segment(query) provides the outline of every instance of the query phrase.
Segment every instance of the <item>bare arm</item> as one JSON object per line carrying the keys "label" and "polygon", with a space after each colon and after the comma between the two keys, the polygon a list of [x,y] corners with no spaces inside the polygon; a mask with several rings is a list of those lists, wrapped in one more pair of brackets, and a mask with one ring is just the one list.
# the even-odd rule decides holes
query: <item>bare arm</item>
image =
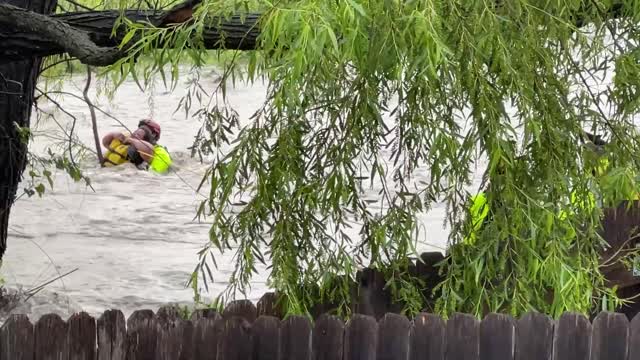
{"label": "bare arm", "polygon": [[103,146],[108,149],[110,144],[113,140],[114,138],[118,138],[120,141],[124,141],[125,137],[124,136],[121,132],[111,132],[109,133],[103,137],[102,142]]}
{"label": "bare arm", "polygon": [[130,137],[125,140],[125,143],[129,144],[134,147],[135,147],[138,152],[141,156],[144,161],[150,162],[153,158],[154,150],[153,145],[146,141]]}

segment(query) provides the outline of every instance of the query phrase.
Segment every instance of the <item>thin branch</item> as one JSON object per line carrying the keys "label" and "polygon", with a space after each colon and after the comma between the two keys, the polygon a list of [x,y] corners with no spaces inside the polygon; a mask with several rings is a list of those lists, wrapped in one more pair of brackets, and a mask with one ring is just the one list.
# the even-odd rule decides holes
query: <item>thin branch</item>
{"label": "thin branch", "polygon": [[80,4],[73,0],[65,0],[68,2],[72,4],[77,8],[81,8],[85,10],[92,11],[96,10],[81,4]]}
{"label": "thin branch", "polygon": [[[53,99],[46,93],[41,94],[50,101],[60,110],[64,113],[72,118],[72,124],[71,131],[67,134],[69,139],[69,144],[68,149],[71,163],[75,166],[78,166],[73,158],[72,146],[73,144],[73,133],[77,120],[77,118],[62,107],[58,102]],[[61,125],[58,126],[62,128]]]}
{"label": "thin branch", "polygon": [[41,74],[45,72],[47,70],[62,63],[69,62],[74,60],[78,60],[75,58],[66,58],[61,60],[60,60],[48,65],[40,70],[40,72]]}
{"label": "thin branch", "polygon": [[[124,128],[128,131],[130,131],[126,125],[120,120],[99,107],[95,105],[92,105],[94,108],[106,116],[114,120]],[[78,95],[69,92],[61,91],[48,91],[47,94],[58,94],[71,96],[75,98],[84,101],[86,100],[82,97]],[[37,89],[41,94],[36,97],[36,101],[40,96],[43,96],[44,92],[43,90]]]}
{"label": "thin branch", "polygon": [[101,144],[99,138],[95,110],[93,104],[88,96],[88,91],[90,87],[92,76],[91,71],[91,67],[87,65],[87,78],[85,87],[83,92],[83,96],[85,101],[89,107],[92,123],[93,132],[96,149],[96,153],[100,164],[104,163],[103,157],[101,149]]}

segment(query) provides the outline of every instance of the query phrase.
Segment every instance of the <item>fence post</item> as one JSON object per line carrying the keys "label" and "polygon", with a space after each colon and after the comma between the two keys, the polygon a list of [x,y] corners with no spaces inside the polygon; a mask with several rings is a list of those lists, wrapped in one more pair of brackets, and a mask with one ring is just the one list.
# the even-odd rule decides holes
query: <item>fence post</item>
{"label": "fence post", "polygon": [[444,360],[445,348],[445,323],[442,318],[433,314],[421,313],[415,317],[410,333],[411,344],[410,342],[410,360],[421,360],[425,359],[436,360]]}
{"label": "fence post", "polygon": [[392,313],[386,313],[378,324],[377,360],[408,360],[409,352],[409,336],[411,325],[408,319],[404,316]]}
{"label": "fence post", "polygon": [[541,313],[529,312],[519,319],[516,326],[516,339],[515,360],[532,360],[551,359],[553,343],[554,329],[554,323],[551,318]]}
{"label": "fence post", "polygon": [[34,328],[26,315],[11,315],[2,327],[0,337],[0,360],[33,360],[34,356]]}
{"label": "fence post", "polygon": [[371,316],[357,314],[353,316],[346,326],[345,337],[344,360],[376,360],[376,355],[378,325],[375,319]]}
{"label": "fence post", "polygon": [[247,322],[252,323],[256,320],[257,316],[257,310],[255,305],[249,300],[236,300],[232,301],[227,305],[222,314],[222,318],[226,319],[230,318],[234,316],[238,316],[244,318]]}
{"label": "fence post", "polygon": [[344,323],[336,316],[326,314],[322,314],[315,323],[312,333],[312,360],[343,360],[344,338]]}
{"label": "fence post", "polygon": [[126,352],[126,325],[123,313],[119,310],[106,310],[97,321],[97,337],[98,351],[97,360],[125,360]]}
{"label": "fence post", "polygon": [[640,314],[637,314],[632,320],[630,324],[630,335],[628,341],[629,355],[628,360],[640,360]]}
{"label": "fence post", "polygon": [[276,317],[280,319],[282,318],[282,313],[278,307],[276,294],[273,292],[266,292],[257,303],[257,316],[261,316],[263,315]]}
{"label": "fence post", "polygon": [[507,315],[503,314],[491,313],[484,318],[480,325],[480,360],[513,360],[515,338],[514,340],[515,320]]}
{"label": "fence post", "polygon": [[446,360],[475,360],[479,359],[479,323],[477,319],[471,315],[467,314],[456,313],[447,321],[446,328]]}
{"label": "fence post", "polygon": [[68,358],[67,345],[67,324],[58,314],[46,314],[39,319],[34,328],[34,344],[35,360],[50,360],[64,359]]}
{"label": "fence post", "polygon": [[251,326],[248,321],[241,317],[233,316],[224,320],[224,328],[221,339],[218,343],[217,356],[217,360],[251,360],[252,350],[252,331]]}
{"label": "fence post", "polygon": [[68,321],[68,330],[67,334],[68,340],[68,360],[94,360],[96,356],[96,324],[95,319],[85,312],[81,312],[71,316]]}
{"label": "fence post", "polygon": [[156,318],[156,334],[157,332],[155,351],[155,359],[160,360],[177,360],[181,359],[181,355],[185,350],[184,342],[185,334],[185,326],[184,321],[179,317],[176,308],[169,306],[159,308]]}
{"label": "fence post", "polygon": [[127,322],[127,360],[154,360],[157,334],[156,323],[156,317],[152,310],[137,310],[131,314]]}
{"label": "fence post", "polygon": [[308,318],[301,316],[290,316],[282,322],[280,334],[281,353],[280,360],[306,360],[310,359],[311,349],[311,325]]}
{"label": "fence post", "polygon": [[587,318],[578,313],[563,313],[558,321],[557,327],[554,335],[553,356],[553,360],[576,360],[589,359],[591,336],[591,329],[592,327]]}
{"label": "fence post", "polygon": [[252,360],[280,360],[280,320],[276,317],[264,315],[257,318],[252,327],[253,347],[253,355]]}
{"label": "fence post", "polygon": [[628,350],[627,346],[629,335],[629,324],[625,315],[608,312],[600,312],[594,320],[593,325],[593,329],[591,349],[591,360],[627,360]]}
{"label": "fence post", "polygon": [[224,324],[222,318],[215,310],[206,309],[204,310],[197,310],[192,315],[192,321],[194,329],[192,338],[193,348],[193,360],[217,360],[217,348],[223,329]]}

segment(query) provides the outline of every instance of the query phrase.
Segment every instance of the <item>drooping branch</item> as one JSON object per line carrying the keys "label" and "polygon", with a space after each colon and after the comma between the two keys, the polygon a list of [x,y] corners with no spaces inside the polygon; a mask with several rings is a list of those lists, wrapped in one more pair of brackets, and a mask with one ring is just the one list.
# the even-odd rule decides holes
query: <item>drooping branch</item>
{"label": "drooping branch", "polygon": [[[211,24],[216,24],[205,28],[202,35],[204,47],[208,49],[225,49],[248,50],[256,49],[257,41],[260,31],[257,25],[261,14],[255,13],[242,16],[234,16],[229,19],[211,19]],[[77,32],[84,33],[93,44],[93,48],[105,49],[117,47],[125,33],[121,31],[112,36],[113,27],[121,13],[115,10],[104,11],[78,12],[54,15],[47,18],[57,24],[63,24]],[[62,54],[68,51],[58,40],[43,37],[41,33],[22,28],[14,30],[3,30],[13,28],[12,26],[0,26],[0,64],[4,61],[20,60],[32,56],[46,56]],[[128,10],[124,12],[124,16],[131,21],[161,26],[184,19],[185,8],[181,7],[175,10],[165,11],[143,10]],[[100,64],[86,62],[78,56],[83,63],[97,66],[111,64],[107,61],[99,59]],[[18,21],[14,19],[6,19],[10,25]],[[112,63],[116,61],[116,57],[111,59]],[[0,18],[0,25],[4,23]]]}

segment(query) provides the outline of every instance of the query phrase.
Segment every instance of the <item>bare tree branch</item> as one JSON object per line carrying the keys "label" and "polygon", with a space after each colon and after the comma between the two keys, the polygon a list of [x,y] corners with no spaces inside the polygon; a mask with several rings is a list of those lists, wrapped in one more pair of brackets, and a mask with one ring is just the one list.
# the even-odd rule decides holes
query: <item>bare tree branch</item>
{"label": "bare tree branch", "polygon": [[89,98],[88,93],[92,79],[91,68],[90,66],[87,66],[87,78],[85,87],[83,92],[83,96],[85,101],[89,107],[92,123],[93,132],[97,155],[99,163],[102,164],[104,163],[103,157],[101,149],[101,145],[98,132],[96,116],[95,110],[93,104]]}

